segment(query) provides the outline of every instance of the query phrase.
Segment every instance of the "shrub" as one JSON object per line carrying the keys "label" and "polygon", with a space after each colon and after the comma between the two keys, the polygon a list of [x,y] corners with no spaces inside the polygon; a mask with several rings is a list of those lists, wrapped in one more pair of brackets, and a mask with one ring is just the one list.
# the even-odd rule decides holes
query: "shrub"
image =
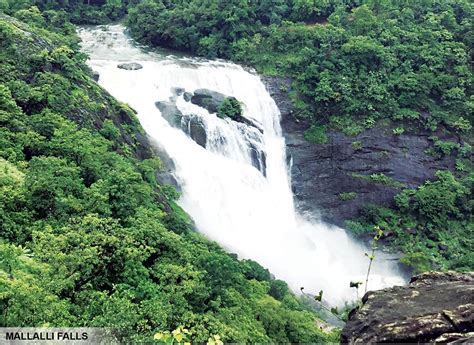
{"label": "shrub", "polygon": [[358,151],[362,149],[363,147],[363,145],[361,141],[353,141],[355,142],[351,142],[353,143],[351,144],[354,151]]}
{"label": "shrub", "polygon": [[400,135],[404,133],[405,131],[406,130],[402,127],[397,127],[393,129],[392,130],[393,134],[396,135]]}
{"label": "shrub", "polygon": [[354,199],[355,197],[356,199],[357,193],[355,192],[343,192],[338,195],[340,199],[340,200],[345,201],[349,201]]}
{"label": "shrub", "polygon": [[413,268],[414,269],[414,273],[417,274],[422,272],[429,271],[431,267],[431,263],[429,258],[424,254],[420,252],[417,252],[413,253],[409,253],[404,256],[400,259],[401,262]]}
{"label": "shrub", "polygon": [[106,138],[111,140],[115,140],[119,138],[120,134],[120,130],[115,126],[112,120],[108,119],[104,121],[102,129],[100,131],[102,135]]}
{"label": "shrub", "polygon": [[269,295],[275,298],[276,299],[281,301],[290,291],[288,286],[287,283],[281,280],[273,280],[270,282],[270,286]]}
{"label": "shrub", "polygon": [[240,103],[236,98],[232,97],[227,97],[220,105],[218,109],[218,116],[221,118],[229,117],[231,118],[235,118],[242,115],[242,108]]}
{"label": "shrub", "polygon": [[323,144],[327,143],[328,139],[328,138],[326,134],[326,129],[324,126],[320,126],[312,125],[311,127],[304,132],[304,138],[310,142],[317,144]]}

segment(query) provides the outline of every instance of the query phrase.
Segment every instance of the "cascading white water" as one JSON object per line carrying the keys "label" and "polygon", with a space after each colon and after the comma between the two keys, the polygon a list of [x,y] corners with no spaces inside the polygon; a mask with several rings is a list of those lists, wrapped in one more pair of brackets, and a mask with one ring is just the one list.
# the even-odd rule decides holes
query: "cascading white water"
{"label": "cascading white water", "polygon": [[[194,219],[199,231],[241,257],[253,259],[268,269],[278,278],[286,281],[297,292],[303,285],[306,291],[316,292],[322,289],[329,303],[338,304],[355,298],[355,291],[349,287],[349,281],[364,281],[369,259],[363,255],[368,250],[353,240],[342,229],[305,220],[295,212],[285,158],[285,144],[281,133],[279,110],[257,75],[253,74],[234,64],[193,58],[181,58],[149,51],[135,45],[119,24],[105,27],[79,29],[84,51],[90,55],[89,65],[100,74],[99,83],[120,101],[127,103],[138,112],[138,117],[146,132],[162,146],[175,163],[177,177],[183,190],[179,203]],[[244,116],[261,123],[264,131],[260,138],[252,138],[254,144],[260,146],[266,154],[266,177],[252,165],[246,143],[251,132],[242,129],[243,124],[220,118],[185,100],[182,95],[173,96],[181,113],[196,115],[203,119],[207,132],[206,148],[201,147],[181,130],[172,127],[161,115],[154,102],[169,100],[173,95],[172,89],[177,87],[192,92],[197,89],[205,88],[235,97],[244,104]],[[369,283],[371,290],[404,282],[393,263],[377,258],[374,263]],[[118,69],[116,65],[122,62],[136,62],[143,65],[143,69],[132,71]]]}

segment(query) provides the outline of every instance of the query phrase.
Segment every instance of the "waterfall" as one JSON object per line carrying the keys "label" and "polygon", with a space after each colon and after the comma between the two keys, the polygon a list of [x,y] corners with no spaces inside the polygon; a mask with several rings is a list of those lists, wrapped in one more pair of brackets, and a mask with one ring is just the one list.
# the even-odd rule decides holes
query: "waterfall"
{"label": "waterfall", "polygon": [[[83,49],[90,57],[89,66],[100,74],[99,83],[115,97],[135,109],[145,131],[164,148],[175,164],[175,173],[182,189],[179,203],[193,218],[200,232],[240,257],[253,259],[268,269],[279,279],[285,280],[295,292],[304,286],[306,291],[317,292],[323,289],[325,298],[331,303],[338,305],[355,298],[355,291],[349,287],[349,281],[364,281],[369,259],[364,254],[369,249],[351,239],[344,230],[321,223],[307,221],[295,211],[285,156],[285,145],[280,126],[280,112],[257,75],[231,63],[170,55],[167,51],[151,51],[137,45],[125,34],[122,25],[79,29]],[[243,116],[255,126],[220,117],[188,100],[190,95],[202,89],[212,90],[227,96],[233,96],[243,104]],[[395,265],[381,256],[375,260],[369,283],[370,290],[404,283]],[[180,114],[174,127],[164,116],[166,106]],[[143,69],[133,70],[118,69],[117,65],[123,62],[135,62],[142,65]],[[191,137],[193,128],[201,132],[199,140]]]}

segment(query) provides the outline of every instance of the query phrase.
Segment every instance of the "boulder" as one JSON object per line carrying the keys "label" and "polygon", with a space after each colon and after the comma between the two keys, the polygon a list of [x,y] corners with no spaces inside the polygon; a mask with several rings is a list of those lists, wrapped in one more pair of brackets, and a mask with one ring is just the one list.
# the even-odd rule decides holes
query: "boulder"
{"label": "boulder", "polygon": [[185,101],[190,102],[193,96],[193,93],[189,92],[184,92],[183,97]]}
{"label": "boulder", "polygon": [[194,104],[206,109],[211,113],[217,113],[220,105],[225,99],[227,96],[219,92],[207,89],[196,89],[194,93],[190,100]]}
{"label": "boulder", "polygon": [[133,62],[129,63],[122,63],[117,65],[118,68],[126,70],[138,70],[143,68],[143,66],[141,64]]}
{"label": "boulder", "polygon": [[163,118],[173,127],[180,128],[181,126],[181,121],[183,117],[183,116],[182,112],[178,109],[175,102],[171,100],[169,101],[161,101],[155,102],[155,106],[159,109],[161,113]]}
{"label": "boulder", "polygon": [[179,128],[192,138],[196,143],[205,148],[207,140],[207,135],[206,126],[203,120],[199,116],[195,115],[184,115],[178,108],[173,97],[169,101],[161,101],[155,102],[155,106],[159,109],[163,117],[172,127]]}
{"label": "boulder", "polygon": [[159,157],[162,163],[162,168],[157,170],[155,174],[157,181],[162,185],[170,185],[174,187],[178,192],[182,191],[177,177],[175,173],[176,169],[175,164],[173,160],[168,154],[162,145],[152,138],[149,139],[153,145],[153,150],[155,154]]}
{"label": "boulder", "polygon": [[94,81],[98,82],[99,78],[100,78],[100,74],[96,71],[93,71],[92,73],[92,77]]}
{"label": "boulder", "polygon": [[190,115],[192,116],[187,116],[183,117],[182,128],[184,132],[188,135],[199,145],[206,148],[207,138],[207,131],[205,123],[201,117],[194,115]]}
{"label": "boulder", "polygon": [[474,321],[474,272],[467,273],[447,272],[428,272],[412,278],[408,286],[399,286],[377,291],[371,291],[364,295],[361,307],[352,311],[341,335],[341,342],[345,344],[406,343],[426,343],[447,342],[457,343],[470,342],[466,339],[473,339]]}

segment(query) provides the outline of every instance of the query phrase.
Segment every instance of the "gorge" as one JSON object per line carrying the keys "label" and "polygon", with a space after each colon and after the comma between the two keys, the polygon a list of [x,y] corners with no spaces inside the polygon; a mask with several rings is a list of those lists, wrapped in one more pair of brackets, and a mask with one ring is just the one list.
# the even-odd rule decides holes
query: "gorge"
{"label": "gorge", "polygon": [[175,343],[179,344],[268,343],[312,344],[401,342],[460,343],[472,341],[474,327],[473,306],[474,228],[472,224],[472,108],[472,2],[465,0],[406,2],[359,0],[281,0],[275,1],[203,0],[0,0],[0,311],[0,328],[11,327],[87,327],[115,329],[118,343]]}
{"label": "gorge", "polygon": [[[364,281],[368,265],[364,245],[356,242],[342,229],[328,225],[317,219],[308,220],[294,207],[286,159],[285,144],[280,125],[280,111],[257,75],[231,63],[170,55],[168,51],[150,51],[136,45],[124,32],[124,27],[116,25],[79,29],[83,49],[90,57],[89,66],[100,75],[98,83],[119,100],[128,104],[136,111],[142,126],[158,147],[170,157],[174,166],[174,176],[182,192],[179,203],[193,218],[199,231],[241,257],[253,259],[268,269],[279,279],[285,280],[295,292],[302,287],[311,292],[324,291],[326,300],[332,304],[341,305],[355,298],[355,291],[349,287],[349,281]],[[243,117],[261,125],[261,131],[244,123],[219,118],[205,109],[185,99],[190,93],[204,89],[234,97],[243,104]],[[370,275],[369,290],[400,284],[405,281],[388,255],[380,252]],[[170,109],[181,114],[179,126],[172,126],[163,116]],[[116,68],[121,63],[136,63],[144,68],[128,70]],[[202,132],[196,141],[195,130]]]}

